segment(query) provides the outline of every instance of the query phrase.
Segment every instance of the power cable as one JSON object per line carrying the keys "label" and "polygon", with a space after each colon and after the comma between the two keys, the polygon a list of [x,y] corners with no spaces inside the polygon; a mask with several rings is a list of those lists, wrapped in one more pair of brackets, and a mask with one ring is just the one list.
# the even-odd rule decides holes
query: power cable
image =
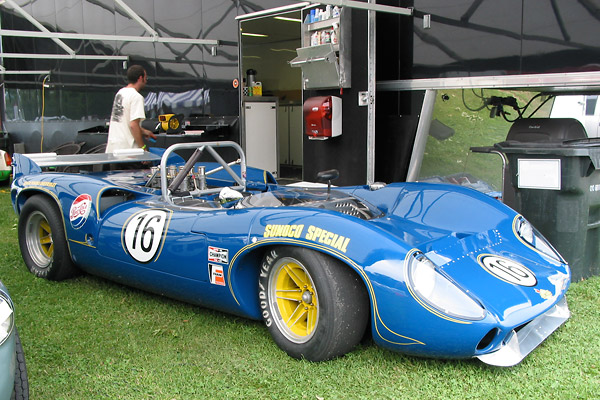
{"label": "power cable", "polygon": [[40,148],[40,152],[43,152],[44,130],[44,123],[45,101],[45,95],[46,81],[50,79],[50,75],[46,75],[43,80],[42,85],[42,102],[41,123],[41,137]]}

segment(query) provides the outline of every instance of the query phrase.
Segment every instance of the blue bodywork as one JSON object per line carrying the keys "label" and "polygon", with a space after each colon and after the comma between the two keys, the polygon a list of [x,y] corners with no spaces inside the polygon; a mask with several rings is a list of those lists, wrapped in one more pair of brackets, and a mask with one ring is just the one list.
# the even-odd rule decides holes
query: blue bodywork
{"label": "blue bodywork", "polygon": [[[502,348],[521,327],[546,313],[561,302],[570,283],[570,270],[564,260],[533,230],[534,241],[525,240],[520,231],[524,218],[497,200],[471,189],[445,184],[415,183],[394,183],[381,188],[363,186],[332,188],[302,188],[278,185],[270,174],[251,168],[246,171],[247,187],[243,198],[232,207],[224,207],[214,194],[164,201],[163,190],[147,186],[149,171],[132,172],[70,173],[45,172],[26,156],[15,154],[12,200],[17,215],[31,195],[42,194],[55,201],[62,213],[71,257],[79,268],[89,273],[191,303],[254,319],[261,319],[257,282],[263,255],[274,245],[305,247],[340,260],[360,276],[370,297],[372,337],[378,345],[412,355],[447,358],[470,358],[494,353]],[[438,286],[430,295],[419,281],[416,262],[430,262]],[[85,219],[73,214],[74,205],[82,195],[89,195],[91,206]],[[208,184],[214,186],[228,186],[236,183],[225,173],[213,175]],[[481,311],[481,315],[466,315],[460,309],[465,301]],[[222,270],[223,280],[214,280],[214,266]],[[521,285],[520,278],[530,279]]]}

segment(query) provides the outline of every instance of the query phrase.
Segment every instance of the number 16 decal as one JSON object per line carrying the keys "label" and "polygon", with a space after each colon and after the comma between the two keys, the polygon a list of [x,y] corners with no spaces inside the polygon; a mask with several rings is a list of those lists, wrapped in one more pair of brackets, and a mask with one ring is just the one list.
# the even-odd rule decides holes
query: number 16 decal
{"label": "number 16 decal", "polygon": [[150,209],[134,214],[127,222],[122,234],[122,242],[128,253],[137,261],[141,263],[146,263],[152,260],[156,255],[164,240],[167,223],[170,215],[166,210],[154,209]]}

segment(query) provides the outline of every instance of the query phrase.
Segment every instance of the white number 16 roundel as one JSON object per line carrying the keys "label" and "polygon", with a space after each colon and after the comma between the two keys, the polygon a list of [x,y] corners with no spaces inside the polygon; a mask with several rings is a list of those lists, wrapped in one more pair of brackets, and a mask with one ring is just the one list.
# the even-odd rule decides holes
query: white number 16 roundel
{"label": "white number 16 roundel", "polygon": [[480,264],[487,272],[506,282],[518,285],[530,287],[537,285],[537,279],[532,271],[523,265],[513,260],[499,256],[489,255],[479,256]]}
{"label": "white number 16 roundel", "polygon": [[127,222],[123,235],[124,246],[129,254],[137,261],[142,263],[146,263],[152,260],[158,252],[164,237],[164,232],[169,216],[168,211],[157,209],[153,209],[140,212],[132,216]]}

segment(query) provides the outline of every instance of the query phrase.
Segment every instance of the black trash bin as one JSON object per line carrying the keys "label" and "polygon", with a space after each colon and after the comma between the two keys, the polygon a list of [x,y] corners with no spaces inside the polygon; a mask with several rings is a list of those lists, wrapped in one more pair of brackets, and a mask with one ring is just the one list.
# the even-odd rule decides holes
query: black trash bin
{"label": "black trash bin", "polygon": [[600,275],[600,139],[588,139],[584,128],[578,120],[568,118],[560,119],[548,119],[536,118],[519,120],[513,123],[505,141],[494,145],[493,152],[502,153],[506,162],[504,173],[503,201],[528,219],[554,246],[569,263],[572,271],[572,282],[595,275]]}

